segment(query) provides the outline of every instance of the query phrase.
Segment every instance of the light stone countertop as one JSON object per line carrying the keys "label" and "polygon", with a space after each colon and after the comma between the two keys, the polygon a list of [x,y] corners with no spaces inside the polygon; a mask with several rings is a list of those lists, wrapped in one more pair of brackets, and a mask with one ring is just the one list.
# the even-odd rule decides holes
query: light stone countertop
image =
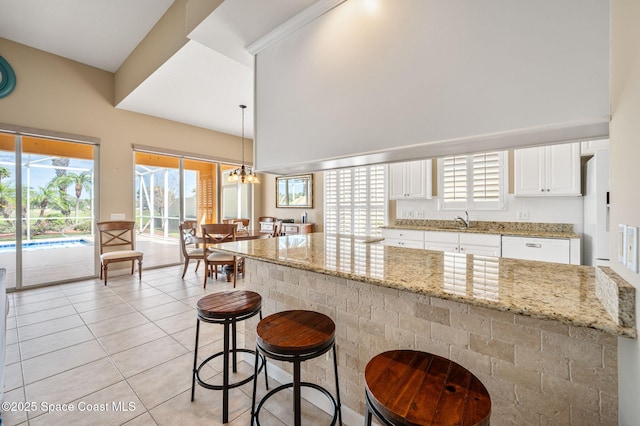
{"label": "light stone countertop", "polygon": [[[216,249],[267,262],[333,276],[455,301],[542,319],[554,320],[566,324],[596,329],[611,334],[633,338],[637,336],[635,327],[623,326],[613,319],[596,294],[596,269],[592,267],[461,254],[386,246],[374,243],[382,239],[362,238],[321,233],[315,233],[218,244]],[[635,313],[632,313],[631,324],[635,324]]]}
{"label": "light stone countertop", "polygon": [[424,231],[455,232],[508,235],[509,236],[537,237],[548,238],[581,238],[580,234],[573,232],[573,224],[522,222],[471,221],[471,228],[461,227],[458,222],[450,220],[420,220],[400,219],[394,224],[380,227],[384,229],[418,230]]}

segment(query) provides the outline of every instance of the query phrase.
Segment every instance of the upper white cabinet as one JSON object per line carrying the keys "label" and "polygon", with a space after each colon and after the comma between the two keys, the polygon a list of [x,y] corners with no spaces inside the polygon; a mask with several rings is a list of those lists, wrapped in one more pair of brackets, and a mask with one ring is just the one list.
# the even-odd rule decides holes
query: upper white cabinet
{"label": "upper white cabinet", "polygon": [[419,160],[407,162],[390,164],[389,183],[390,192],[389,199],[426,199],[432,197],[431,173],[432,173],[431,160]]}
{"label": "upper white cabinet", "polygon": [[571,143],[549,146],[528,148],[515,150],[515,195],[520,196],[576,196],[581,195],[580,173],[580,143]]}

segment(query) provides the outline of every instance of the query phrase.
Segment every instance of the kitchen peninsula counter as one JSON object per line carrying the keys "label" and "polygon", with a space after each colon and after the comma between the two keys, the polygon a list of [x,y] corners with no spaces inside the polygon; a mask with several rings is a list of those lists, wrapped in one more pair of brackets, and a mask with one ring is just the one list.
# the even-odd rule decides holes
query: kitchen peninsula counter
{"label": "kitchen peninsula counter", "polygon": [[[592,267],[491,257],[373,245],[378,240],[315,233],[304,236],[294,236],[224,244],[225,250],[250,258],[333,276],[502,311],[557,321],[569,325],[592,328],[611,334],[636,338],[636,327],[619,324],[608,312],[596,293],[596,270]],[[350,251],[344,253],[339,249],[348,246]],[[635,325],[635,317],[627,321]]]}
{"label": "kitchen peninsula counter", "polygon": [[[421,350],[451,359],[470,370],[488,388],[492,401],[491,425],[552,424],[595,424],[616,425],[618,420],[618,336],[635,338],[635,312],[627,312],[624,298],[634,298],[635,294],[611,285],[598,293],[597,282],[603,271],[590,267],[547,263],[384,246],[375,240],[319,233],[310,234],[221,244],[216,248],[244,257],[246,276],[243,282],[245,288],[262,294],[263,316],[289,309],[308,309],[324,313],[335,320],[341,395],[345,424],[362,424],[362,415],[365,411],[364,370],[368,360],[381,352],[398,348]],[[332,389],[333,363],[323,357],[303,364],[303,376]],[[246,320],[244,336],[246,348],[255,345],[255,328],[258,318]],[[283,383],[290,371],[288,363],[276,363],[268,372]],[[618,312],[600,300],[610,301],[620,298]]]}

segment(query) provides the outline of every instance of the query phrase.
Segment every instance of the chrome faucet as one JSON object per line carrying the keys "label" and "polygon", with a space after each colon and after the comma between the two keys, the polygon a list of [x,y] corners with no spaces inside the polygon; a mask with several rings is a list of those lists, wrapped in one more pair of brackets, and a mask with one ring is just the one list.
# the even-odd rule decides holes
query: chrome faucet
{"label": "chrome faucet", "polygon": [[455,217],[455,219],[453,220],[460,221],[461,221],[467,229],[470,228],[470,224],[468,211],[465,211],[465,213],[466,219],[459,216]]}

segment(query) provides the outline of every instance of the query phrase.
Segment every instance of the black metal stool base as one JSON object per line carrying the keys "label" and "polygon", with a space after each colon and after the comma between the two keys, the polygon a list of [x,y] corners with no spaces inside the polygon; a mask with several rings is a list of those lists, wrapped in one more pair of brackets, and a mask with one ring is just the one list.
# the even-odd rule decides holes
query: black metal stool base
{"label": "black metal stool base", "polygon": [[[308,382],[300,382],[299,387],[309,387],[317,390],[323,393],[329,400],[332,404],[333,408],[333,416],[331,426],[335,425],[338,418],[338,414],[339,412],[337,403],[335,399],[329,391],[323,387],[317,384]],[[277,387],[268,392],[261,400],[255,410],[253,417],[253,425],[260,426],[259,417],[259,413],[262,407],[270,397],[282,390],[294,387],[294,383],[287,383]]]}
{"label": "black metal stool base", "polygon": [[[195,379],[198,384],[206,389],[217,390],[224,390],[225,386],[208,383],[200,378],[200,372],[202,368],[214,359],[225,354],[226,352],[222,351],[209,357],[200,363],[195,372]],[[252,381],[254,377],[254,372],[251,375],[238,382],[230,383],[226,386],[227,389],[230,389],[241,386]],[[230,349],[228,354],[236,354],[240,352],[255,355],[256,351],[255,350],[240,348]],[[257,371],[258,375],[266,365],[266,361],[263,355],[259,354],[259,366]]]}
{"label": "black metal stool base", "polygon": [[371,426],[372,422],[372,414],[375,415],[376,419],[386,426],[394,426],[393,424],[386,420],[382,414],[373,406],[370,401],[370,397],[369,393],[365,390],[366,403],[366,407],[365,426]]}

